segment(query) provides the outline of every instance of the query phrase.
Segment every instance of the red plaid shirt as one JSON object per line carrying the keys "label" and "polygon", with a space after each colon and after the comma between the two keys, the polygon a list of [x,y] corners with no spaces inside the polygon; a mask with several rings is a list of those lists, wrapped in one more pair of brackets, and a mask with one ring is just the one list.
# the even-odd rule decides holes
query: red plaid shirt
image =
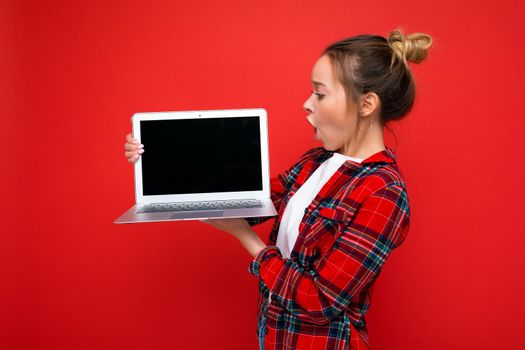
{"label": "red plaid shirt", "polygon": [[[390,148],[376,153],[360,163],[346,161],[324,185],[308,207],[300,224],[297,240],[288,259],[283,258],[279,249],[275,244],[281,218],[289,199],[309,177],[333,152],[317,146],[309,150],[288,170],[271,179],[271,197],[278,213],[265,248],[258,253],[251,262],[248,271],[259,278],[259,289],[257,334],[262,349],[369,349],[369,343],[365,315],[370,306],[374,283],[391,251],[405,241],[409,228],[409,202],[404,182],[396,163],[394,151]],[[273,217],[246,218],[252,227]]]}

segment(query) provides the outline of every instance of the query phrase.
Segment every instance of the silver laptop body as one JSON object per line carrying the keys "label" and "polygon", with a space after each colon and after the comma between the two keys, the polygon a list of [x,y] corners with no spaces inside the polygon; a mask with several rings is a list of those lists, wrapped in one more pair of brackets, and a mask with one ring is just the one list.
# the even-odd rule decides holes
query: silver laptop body
{"label": "silver laptop body", "polygon": [[131,119],[134,138],[144,145],[144,152],[134,164],[135,204],[118,218],[113,223],[131,223],[219,218],[276,216],[277,212],[270,198],[270,183],[267,120],[267,112],[263,107],[242,109],[204,110],[161,112],[147,112],[135,113]]}

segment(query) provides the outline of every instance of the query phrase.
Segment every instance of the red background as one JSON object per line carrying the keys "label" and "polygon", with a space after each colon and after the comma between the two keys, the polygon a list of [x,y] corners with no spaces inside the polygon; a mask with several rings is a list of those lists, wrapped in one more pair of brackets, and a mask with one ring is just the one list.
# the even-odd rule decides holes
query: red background
{"label": "red background", "polygon": [[[2,229],[0,249],[0,349],[257,349],[256,320],[257,280],[247,272],[251,257],[232,236],[196,221],[126,225],[116,225],[111,222],[133,203],[133,170],[124,157],[124,135],[131,131],[130,116],[137,111],[266,107],[269,113],[271,176],[289,167],[306,148],[318,146],[301,106],[310,93],[311,68],[323,48],[333,41],[361,33],[386,34],[400,25],[407,33],[419,31],[431,34],[435,42],[426,61],[412,67],[417,83],[417,102],[407,119],[395,125],[398,145],[387,132],[386,144],[397,148],[398,161],[407,182],[412,211],[411,231],[405,244],[391,255],[379,278],[368,318],[371,341],[375,349],[514,349],[522,347],[524,303],[523,252],[523,146],[524,110],[523,103],[524,56],[523,1],[393,1],[220,1],[135,1],[3,1],[0,7],[2,159]],[[255,228],[265,241],[273,220]]]}

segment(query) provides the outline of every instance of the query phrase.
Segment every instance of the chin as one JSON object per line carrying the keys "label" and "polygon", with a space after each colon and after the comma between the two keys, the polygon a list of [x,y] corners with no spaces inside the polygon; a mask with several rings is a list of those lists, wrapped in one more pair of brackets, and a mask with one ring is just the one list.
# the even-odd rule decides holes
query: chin
{"label": "chin", "polygon": [[331,146],[324,144],[323,143],[323,148],[327,150],[328,151],[336,151],[340,148]]}

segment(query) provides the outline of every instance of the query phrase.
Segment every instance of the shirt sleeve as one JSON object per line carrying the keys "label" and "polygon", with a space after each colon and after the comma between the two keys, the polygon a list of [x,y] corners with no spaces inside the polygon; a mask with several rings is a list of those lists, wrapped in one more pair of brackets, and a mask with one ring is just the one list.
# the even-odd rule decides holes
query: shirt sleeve
{"label": "shirt sleeve", "polygon": [[[301,163],[303,163],[306,158],[320,147],[316,147],[310,149],[300,156],[297,162],[292,166],[283,172],[279,174],[275,177],[270,179],[271,199],[275,208],[278,209],[281,205],[283,199],[288,191],[289,187],[292,183],[294,178],[297,174],[297,169]],[[260,224],[270,219],[276,218],[273,216],[265,216],[263,217],[251,217],[245,218],[249,225],[252,226]]]}
{"label": "shirt sleeve", "polygon": [[391,250],[403,242],[409,230],[409,205],[406,193],[398,184],[390,184],[376,191],[365,199],[349,224],[343,228],[342,232],[333,245],[321,258],[314,263],[314,268],[307,270],[292,259],[283,259],[278,246],[267,246],[256,255],[251,262],[248,270],[265,284],[272,293],[272,299],[275,299],[291,313],[300,319],[317,324],[327,324],[348,308],[353,296],[372,283],[379,274]]}

